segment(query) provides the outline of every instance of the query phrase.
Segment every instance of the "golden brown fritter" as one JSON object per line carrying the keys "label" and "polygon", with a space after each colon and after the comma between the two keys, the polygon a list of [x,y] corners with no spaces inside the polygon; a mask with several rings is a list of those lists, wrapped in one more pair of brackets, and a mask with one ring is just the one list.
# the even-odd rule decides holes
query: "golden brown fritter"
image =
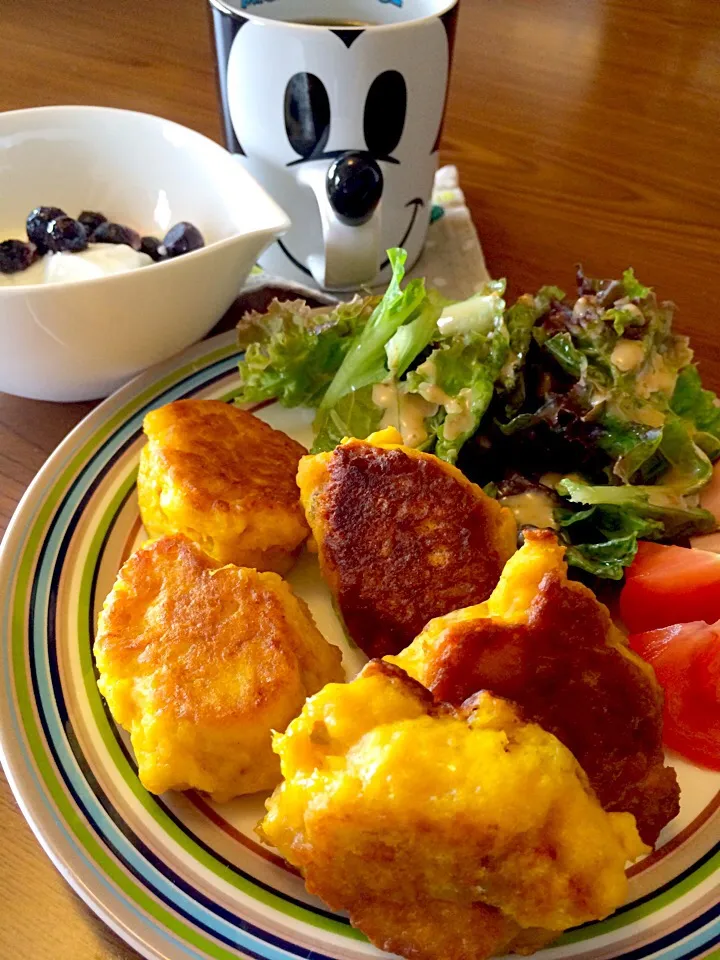
{"label": "golden brown fritter", "polygon": [[180,400],[149,412],[143,423],[148,440],[141,454],[137,486],[141,517],[150,537],[183,532],[219,562],[287,573],[308,533],[295,479],[299,458],[307,451],[298,443],[256,417],[229,404],[214,400]]}
{"label": "golden brown fritter", "polygon": [[302,458],[298,474],[301,498],[318,547],[322,573],[334,594],[349,636],[369,657],[398,652],[412,640],[430,619],[487,598],[498,580],[504,564],[516,548],[516,527],[512,514],[466,479],[456,468],[431,455],[403,446],[398,432],[389,428],[362,441],[348,440],[331,452]]}
{"label": "golden brown fritter", "polygon": [[610,914],[628,894],[624,863],[646,852],[629,813],[604,813],[572,753],[537,725],[523,722],[509,702],[482,693],[458,710],[435,702],[426,690],[390,664],[374,660],[348,685],[329,684],[307,702],[300,716],[272,740],[281,760],[284,781],[266,803],[268,812],[258,831],[301,871],[309,891],[320,896],[334,910],[347,910],[351,919],[378,946],[418,960],[477,960],[510,950],[531,953],[568,927]]}
{"label": "golden brown fritter", "polygon": [[537,928],[523,929],[499,910],[479,901],[465,902],[423,898],[410,902],[375,897],[371,894],[358,900],[352,911],[352,921],[379,949],[417,960],[478,960],[495,955],[512,953],[531,954],[552,942],[558,935],[558,931],[550,931]]}
{"label": "golden brown fritter", "polygon": [[178,535],[146,543],[124,564],[100,614],[94,650],[99,676],[98,684],[116,721],[130,732],[141,781],[153,793],[196,787],[222,802],[236,795],[272,788],[280,779],[278,760],[271,748],[271,730],[282,730],[299,713],[306,698],[328,682],[343,680],[339,650],[321,637],[305,605],[276,574],[218,564],[184,536]]}
{"label": "golden brown fritter", "polygon": [[442,700],[458,705],[476,691],[486,690],[517,703],[526,717],[552,733],[573,752],[606,810],[632,812],[644,842],[654,844],[661,829],[679,813],[679,790],[674,769],[665,766],[662,745],[662,692],[651,667],[629,650],[622,635],[612,623],[607,610],[584,585],[568,580],[564,552],[551,532],[526,531],[524,546],[511,558],[493,595],[484,603],[433,621],[409,648],[393,659]]}

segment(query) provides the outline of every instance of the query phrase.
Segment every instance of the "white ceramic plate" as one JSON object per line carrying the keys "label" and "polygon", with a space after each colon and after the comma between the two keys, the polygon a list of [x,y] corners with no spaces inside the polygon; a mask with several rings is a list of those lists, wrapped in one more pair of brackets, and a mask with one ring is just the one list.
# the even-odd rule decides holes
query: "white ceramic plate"
{"label": "white ceramic plate", "polygon": [[[260,846],[252,830],[263,811],[263,797],[251,797],[219,807],[192,793],[154,797],[141,788],[126,737],[116,729],[97,691],[91,651],[96,614],[122,562],[142,536],[134,489],[144,414],[150,409],[182,397],[231,398],[237,386],[237,350],[232,333],[206,342],[121,389],[80,424],[51,457],[23,499],[4,540],[0,560],[0,732],[4,767],[20,806],[46,851],[72,886],[107,923],[147,958],[228,960],[239,957],[355,960],[380,956],[348,922],[305,893],[302,881],[269,850]],[[675,759],[682,788],[682,814],[663,832],[660,849],[632,870],[630,902],[608,920],[572,931],[542,954],[543,960],[686,959],[713,955],[720,941],[717,870],[720,860],[720,777]],[[321,630],[344,650],[349,673],[360,665],[345,643],[313,557],[303,557],[289,579],[309,604]],[[264,419],[307,444],[310,439],[310,415],[270,405],[259,412]]]}

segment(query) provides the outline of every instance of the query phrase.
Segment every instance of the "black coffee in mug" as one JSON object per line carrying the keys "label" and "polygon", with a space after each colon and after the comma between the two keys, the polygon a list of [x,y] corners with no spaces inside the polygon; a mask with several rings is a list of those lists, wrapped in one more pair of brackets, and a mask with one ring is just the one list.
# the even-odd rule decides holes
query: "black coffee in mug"
{"label": "black coffee in mug", "polygon": [[295,18],[292,22],[309,25],[331,27],[368,27],[378,24],[367,21],[361,21],[346,19],[320,18]]}

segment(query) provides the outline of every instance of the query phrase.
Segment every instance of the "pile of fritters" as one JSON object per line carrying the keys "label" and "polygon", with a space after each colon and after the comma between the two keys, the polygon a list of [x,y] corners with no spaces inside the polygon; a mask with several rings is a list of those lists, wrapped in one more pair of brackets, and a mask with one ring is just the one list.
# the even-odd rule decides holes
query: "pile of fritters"
{"label": "pile of fritters", "polygon": [[[680,808],[676,773],[665,765],[662,747],[662,693],[651,668],[630,651],[606,610],[585,586],[568,580],[563,550],[552,533],[526,531],[524,546],[514,555],[516,528],[493,501],[438,459],[403,447],[393,430],[363,440],[346,441],[331,453],[302,459],[297,479],[325,579],[332,590],[351,639],[371,655],[400,651],[386,660],[408,672],[395,675],[373,662],[353,684],[321,690],[274,745],[281,756],[284,781],[270,800],[260,833],[302,871],[307,887],[336,909],[344,909],[377,946],[420,960],[469,960],[509,951],[529,953],[550,941],[560,930],[612,912],[625,897],[624,863],[645,852]],[[613,841],[611,824],[623,826],[623,839]],[[605,825],[594,837],[584,832],[593,823]],[[407,675],[421,682],[421,688],[410,688]]]}
{"label": "pile of fritters", "polygon": [[[678,784],[662,753],[662,694],[651,668],[630,652],[606,610],[586,587],[568,580],[562,550],[552,533],[527,531],[520,551],[513,516],[450,465],[404,445],[395,429],[346,441],[330,453],[307,457],[299,445],[250,415],[216,401],[182,401],[148,414],[138,487],[142,517],[152,540],[127,560],[101,614],[95,646],[100,685],[116,720],[130,731],[142,781],[152,792],[197,787],[219,801],[278,784],[258,832],[302,872],[308,890],[350,918],[377,946],[415,960],[478,960],[504,952],[532,953],[568,927],[607,916],[626,898],[625,863],[645,853],[678,810]],[[351,684],[344,684],[339,652],[320,635],[307,609],[275,572],[288,570],[310,530],[349,638],[374,659]]]}
{"label": "pile of fritters", "polygon": [[260,571],[289,569],[308,533],[295,480],[298,460],[305,451],[300,445],[255,417],[219,400],[178,401],[147,414],[144,425],[148,441],[141,454],[138,495],[142,519],[151,540],[126,561],[100,615],[94,648],[100,688],[116,721],[129,730],[142,782],[152,792],[198,788],[218,801],[273,787],[279,780],[279,763],[271,748],[271,731],[282,730],[299,712],[306,698],[328,682],[344,680],[340,652],[320,635],[307,608],[276,573]]}
{"label": "pile of fritters", "polygon": [[458,705],[478,690],[488,690],[517,704],[526,718],[539,724],[568,747],[584,769],[601,803],[607,810],[627,811],[635,815],[642,840],[653,845],[661,829],[679,813],[679,790],[674,769],[665,766],[662,745],[662,692],[651,666],[631,651],[605,609],[586,586],[568,579],[563,549],[550,531],[526,531],[525,544],[507,564],[499,584],[487,602],[431,621],[417,639],[393,660],[441,700]]}

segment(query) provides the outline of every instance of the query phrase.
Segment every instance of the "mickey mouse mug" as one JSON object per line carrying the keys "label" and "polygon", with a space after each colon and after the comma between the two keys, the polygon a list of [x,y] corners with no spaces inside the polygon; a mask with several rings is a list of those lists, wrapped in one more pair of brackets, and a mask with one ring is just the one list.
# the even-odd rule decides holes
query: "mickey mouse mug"
{"label": "mickey mouse mug", "polygon": [[426,237],[452,54],[458,0],[210,0],[225,135],[228,148],[292,218],[292,229],[265,252],[260,264],[271,273],[332,290],[350,290],[387,281],[390,273],[386,250],[399,245],[407,250],[409,267],[418,259]]}

